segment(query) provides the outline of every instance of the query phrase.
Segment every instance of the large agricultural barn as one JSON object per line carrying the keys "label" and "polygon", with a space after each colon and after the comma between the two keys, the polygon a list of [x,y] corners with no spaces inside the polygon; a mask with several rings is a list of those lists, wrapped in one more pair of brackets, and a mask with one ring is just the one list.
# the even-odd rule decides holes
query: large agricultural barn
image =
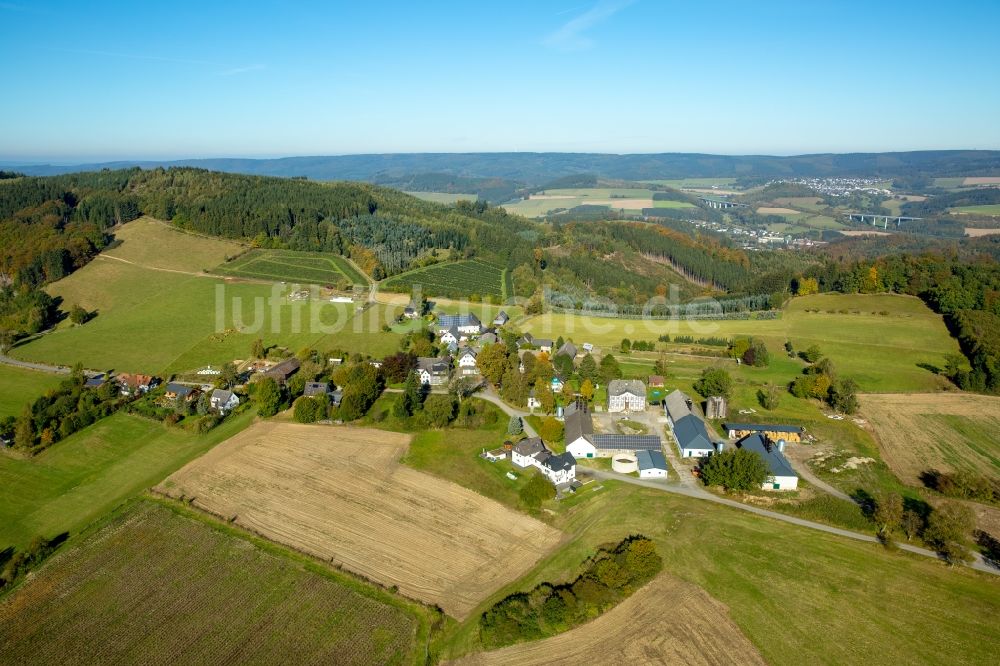
{"label": "large agricultural barn", "polygon": [[625,453],[635,454],[642,450],[660,452],[663,444],[657,435],[598,434],[594,432],[592,417],[586,403],[579,400],[567,406],[565,413],[565,432],[566,450],[577,458],[611,457],[616,454]]}
{"label": "large agricultural barn", "polygon": [[784,456],[785,440],[773,442],[761,433],[754,433],[737,442],[737,447],[756,452],[763,458],[769,469],[769,475],[761,487],[765,490],[796,490],[798,477]]}
{"label": "large agricultural barn", "polygon": [[666,397],[665,401],[668,421],[682,457],[705,457],[715,452],[716,448],[711,439],[703,420],[692,410],[693,403],[688,396],[679,390],[675,390]]}

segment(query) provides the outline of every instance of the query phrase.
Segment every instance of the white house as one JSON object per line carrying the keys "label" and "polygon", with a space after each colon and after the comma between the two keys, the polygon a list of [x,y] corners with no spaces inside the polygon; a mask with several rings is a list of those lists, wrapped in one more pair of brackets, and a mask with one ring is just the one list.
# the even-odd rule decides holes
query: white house
{"label": "white house", "polygon": [[514,446],[511,452],[511,462],[521,468],[535,467],[552,483],[557,486],[572,483],[575,479],[576,460],[570,452],[556,455],[547,450],[540,438],[535,437],[523,440]]}
{"label": "white house", "polygon": [[403,313],[405,318],[410,319],[415,319],[419,317],[419,314],[416,309],[411,306],[404,307]]}
{"label": "white house", "polygon": [[497,315],[493,321],[493,325],[497,327],[501,327],[507,324],[509,320],[509,315],[505,311],[501,310]]}
{"label": "white house", "polygon": [[554,393],[558,393],[562,391],[564,387],[564,382],[558,377],[554,376],[550,381],[551,389]]}
{"label": "white house", "polygon": [[531,342],[535,346],[541,351],[548,353],[552,352],[553,345],[553,341],[551,339],[533,338]]}
{"label": "white house", "polygon": [[467,335],[479,335],[483,329],[481,322],[473,313],[454,315],[438,314],[438,333],[441,334],[453,328],[459,333]]}
{"label": "white house", "polygon": [[462,375],[473,375],[478,374],[478,369],[476,360],[477,354],[475,350],[471,348],[466,348],[459,354],[457,363],[459,371]]}
{"label": "white house", "polygon": [[446,345],[456,344],[463,338],[456,328],[452,328],[445,331],[440,334],[441,342]]}
{"label": "white house", "polygon": [[667,464],[661,451],[640,450],[636,452],[636,456],[639,474],[639,477],[644,479],[653,478],[666,478],[668,473]]}
{"label": "white house", "polygon": [[546,449],[541,439],[537,437],[533,437],[522,440],[513,446],[511,453],[511,460],[514,465],[524,468],[536,466],[537,462],[534,456]]}
{"label": "white house", "polygon": [[566,451],[570,452],[575,458],[593,458],[597,456],[597,452],[592,440],[594,432],[592,419],[587,404],[582,401],[575,401],[565,408],[565,435]]}
{"label": "white house", "polygon": [[448,380],[450,376],[451,366],[451,358],[446,356],[441,358],[427,357],[418,357],[416,371],[422,384],[432,386],[445,384]]}
{"label": "white house", "polygon": [[608,382],[608,412],[644,411],[646,407],[646,388],[643,382],[639,380],[615,380]]}
{"label": "white house", "polygon": [[796,490],[798,477],[784,456],[785,440],[780,440],[773,442],[761,433],[754,433],[737,442],[737,447],[756,452],[763,458],[769,469],[769,475],[761,486],[765,490]]}
{"label": "white house", "polygon": [[550,454],[544,457],[539,468],[554,486],[558,486],[566,484],[571,484],[575,479],[575,471],[576,463],[575,459],[571,453],[566,452],[558,455]]}
{"label": "white house", "polygon": [[240,404],[239,398],[232,391],[220,389],[215,389],[210,397],[210,404],[212,409],[217,410],[220,414],[224,414],[230,411]]}
{"label": "white house", "polygon": [[541,404],[535,395],[534,389],[530,389],[527,404],[528,408],[531,409],[540,408]]}

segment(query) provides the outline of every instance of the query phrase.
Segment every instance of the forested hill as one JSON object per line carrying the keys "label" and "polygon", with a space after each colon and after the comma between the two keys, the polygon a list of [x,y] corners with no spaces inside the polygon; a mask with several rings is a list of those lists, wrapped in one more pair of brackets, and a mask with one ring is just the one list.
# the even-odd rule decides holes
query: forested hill
{"label": "forested hill", "polygon": [[[145,214],[198,233],[247,240],[258,247],[330,252],[348,256],[372,277],[379,279],[438,262],[474,257],[510,271],[519,297],[534,298],[549,285],[577,303],[599,296],[614,303],[637,305],[677,284],[683,299],[718,290],[741,296],[776,291],[750,278],[746,256],[709,237],[700,238],[691,226],[670,220],[659,224],[613,221],[556,225],[533,222],[481,201],[461,201],[447,206],[420,200],[393,189],[362,183],[343,182],[321,183],[306,180],[232,174],[189,168],[143,170],[137,168],[6,180],[0,187],[0,286],[35,289],[81,267],[110,242],[113,228]],[[21,321],[12,327],[31,333],[39,327]]]}
{"label": "forested hill", "polygon": [[619,155],[595,153],[408,153],[249,159],[218,158],[174,161],[137,161],[68,166],[41,165],[15,166],[16,170],[31,175],[52,175],[84,170],[115,169],[133,167],[192,166],[224,172],[292,177],[303,176],[317,180],[354,180],[381,182],[412,178],[414,174],[444,174],[475,178],[500,178],[536,186],[557,178],[579,174],[595,174],[601,177],[631,180],[706,177],[758,178],[864,176],[898,177],[1000,175],[1000,151],[945,150],[884,153],[821,154],[792,156],[737,156],[684,153],[632,154]]}
{"label": "forested hill", "polygon": [[[503,265],[531,260],[531,243],[527,240],[536,224],[479,203],[445,207],[416,199],[391,189],[360,183],[318,183],[302,180],[240,175],[184,168],[146,171],[138,169],[84,173],[45,178],[26,178],[5,183],[0,192],[0,239],[4,239],[0,268],[8,275],[31,275],[33,285],[56,279],[81,264],[105,245],[108,228],[144,214],[169,221],[180,227],[205,234],[252,240],[259,246],[335,252],[353,256],[372,276],[379,277],[406,269],[414,259],[432,249],[449,250],[459,254],[474,254]],[[69,255],[64,252],[72,239]]]}

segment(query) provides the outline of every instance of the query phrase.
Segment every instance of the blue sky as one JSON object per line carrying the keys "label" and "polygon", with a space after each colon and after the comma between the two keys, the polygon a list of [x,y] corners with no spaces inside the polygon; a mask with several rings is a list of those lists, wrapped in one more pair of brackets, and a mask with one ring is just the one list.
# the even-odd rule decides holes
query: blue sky
{"label": "blue sky", "polygon": [[223,156],[268,156],[431,151],[539,151],[767,153],[780,154],[948,148],[1000,149],[1000,2],[737,2],[595,1],[426,3],[330,2],[130,2],[82,2],[0,1],[0,55],[4,63],[0,109],[0,161],[56,161]]}

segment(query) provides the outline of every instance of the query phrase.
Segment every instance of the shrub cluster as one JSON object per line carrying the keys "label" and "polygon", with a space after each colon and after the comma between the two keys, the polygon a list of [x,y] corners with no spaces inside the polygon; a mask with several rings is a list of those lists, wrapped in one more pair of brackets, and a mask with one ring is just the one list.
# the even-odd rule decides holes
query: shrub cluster
{"label": "shrub cluster", "polygon": [[584,570],[575,580],[565,583],[542,583],[530,591],[512,594],[488,609],[480,618],[480,636],[484,647],[493,648],[524,641],[535,640],[566,631],[595,617],[615,606],[657,575],[662,567],[662,561],[652,541],[640,534],[625,539],[615,546],[601,549],[584,563]]}

